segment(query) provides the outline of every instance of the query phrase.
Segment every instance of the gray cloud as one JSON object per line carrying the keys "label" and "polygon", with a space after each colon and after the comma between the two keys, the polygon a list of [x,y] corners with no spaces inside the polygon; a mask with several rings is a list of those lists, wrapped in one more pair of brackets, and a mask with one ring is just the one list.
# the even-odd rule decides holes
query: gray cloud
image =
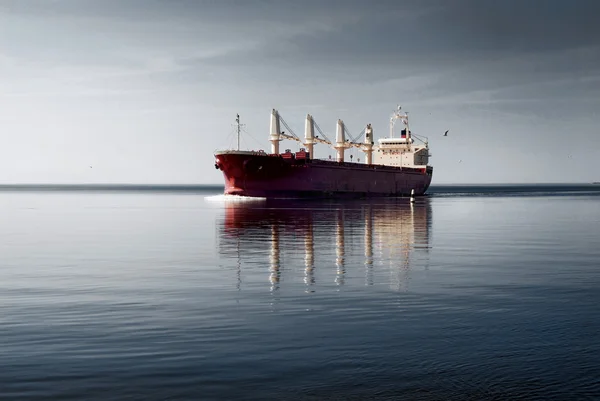
{"label": "gray cloud", "polygon": [[[328,7],[326,12],[332,25],[311,35],[311,29],[292,35],[264,35],[266,12],[259,21],[246,26],[248,38],[253,36],[252,29],[263,34],[257,45],[239,49],[207,59],[188,58],[185,62],[188,71],[171,78],[185,80],[192,78],[200,79],[208,69],[222,79],[267,81],[284,86],[286,82],[297,81],[306,85],[326,85],[333,81],[348,84],[359,82],[373,84],[389,82],[405,77],[423,81],[426,76],[431,87],[418,86],[421,95],[439,96],[444,93],[508,90],[522,90],[524,84],[533,92],[535,83],[544,86],[553,81],[577,80],[579,76],[597,73],[600,69],[599,29],[593,18],[598,7],[593,1],[578,1],[564,10],[557,1],[503,1],[432,1],[427,3],[382,1],[371,6],[368,2],[354,2],[355,8],[337,18],[337,7]],[[311,7],[299,10],[305,21],[312,21]],[[296,22],[303,19],[290,12]],[[244,69],[236,68],[242,62]],[[281,16],[276,13],[271,19]]]}

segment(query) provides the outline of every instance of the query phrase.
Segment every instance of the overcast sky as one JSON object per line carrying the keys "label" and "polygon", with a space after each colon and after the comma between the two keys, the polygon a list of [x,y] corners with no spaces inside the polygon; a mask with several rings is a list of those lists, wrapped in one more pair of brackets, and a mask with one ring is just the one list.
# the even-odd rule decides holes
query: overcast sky
{"label": "overcast sky", "polygon": [[[600,181],[600,131],[598,127],[600,96],[600,2],[593,0],[439,0],[391,1],[319,0],[0,0],[0,183],[222,183],[222,174],[214,168],[213,151],[235,145],[232,124],[238,112],[246,128],[242,141],[243,148],[268,149],[269,113],[275,107],[298,135],[303,135],[305,115],[310,112],[328,137],[334,137],[336,120],[341,117],[352,134],[358,134],[367,123],[372,123],[376,138],[387,135],[389,116],[398,103],[410,113],[413,133],[429,137],[435,184],[460,183],[583,182]],[[333,152],[321,144],[315,156],[324,157]],[[281,148],[298,149],[297,143],[287,142]]]}

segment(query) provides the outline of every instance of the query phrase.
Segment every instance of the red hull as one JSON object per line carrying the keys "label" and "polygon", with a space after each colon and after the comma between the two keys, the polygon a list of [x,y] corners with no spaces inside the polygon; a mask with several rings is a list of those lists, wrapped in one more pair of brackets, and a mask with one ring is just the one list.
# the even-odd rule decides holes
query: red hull
{"label": "red hull", "polygon": [[270,198],[287,197],[295,198],[333,196],[409,196],[413,189],[416,196],[423,195],[427,190],[431,182],[433,170],[431,166],[420,168],[404,168],[376,165],[369,166],[364,164],[295,158],[293,154],[271,155],[257,152],[235,151],[216,152],[216,168],[222,170],[225,180],[225,194]]}

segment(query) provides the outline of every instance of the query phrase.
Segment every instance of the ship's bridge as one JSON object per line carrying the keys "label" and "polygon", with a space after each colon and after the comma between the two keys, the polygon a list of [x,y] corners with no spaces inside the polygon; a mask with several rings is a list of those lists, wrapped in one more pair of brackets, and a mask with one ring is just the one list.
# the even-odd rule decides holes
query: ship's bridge
{"label": "ship's bridge", "polygon": [[389,147],[395,145],[406,145],[414,143],[414,140],[410,134],[413,132],[409,131],[407,136],[407,128],[401,130],[401,134],[400,137],[394,137],[393,133],[389,136],[391,137],[381,138],[378,141],[379,145],[385,147]]}
{"label": "ship's bridge", "polygon": [[410,139],[404,138],[379,138],[378,141],[379,145],[381,146],[402,145],[411,144],[415,141],[411,138]]}

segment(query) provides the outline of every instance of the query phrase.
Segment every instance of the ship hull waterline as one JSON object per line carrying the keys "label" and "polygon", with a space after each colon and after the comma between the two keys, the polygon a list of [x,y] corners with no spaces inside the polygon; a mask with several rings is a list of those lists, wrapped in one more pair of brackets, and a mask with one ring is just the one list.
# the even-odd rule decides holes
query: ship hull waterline
{"label": "ship hull waterline", "polygon": [[403,168],[379,165],[371,165],[323,160],[297,159],[286,159],[285,156],[245,151],[223,151],[215,153],[215,167],[223,172],[225,183],[224,194],[254,197],[277,198],[362,197],[399,197],[410,196],[413,190],[415,196],[424,195],[431,182],[433,170],[431,166],[419,168]]}

